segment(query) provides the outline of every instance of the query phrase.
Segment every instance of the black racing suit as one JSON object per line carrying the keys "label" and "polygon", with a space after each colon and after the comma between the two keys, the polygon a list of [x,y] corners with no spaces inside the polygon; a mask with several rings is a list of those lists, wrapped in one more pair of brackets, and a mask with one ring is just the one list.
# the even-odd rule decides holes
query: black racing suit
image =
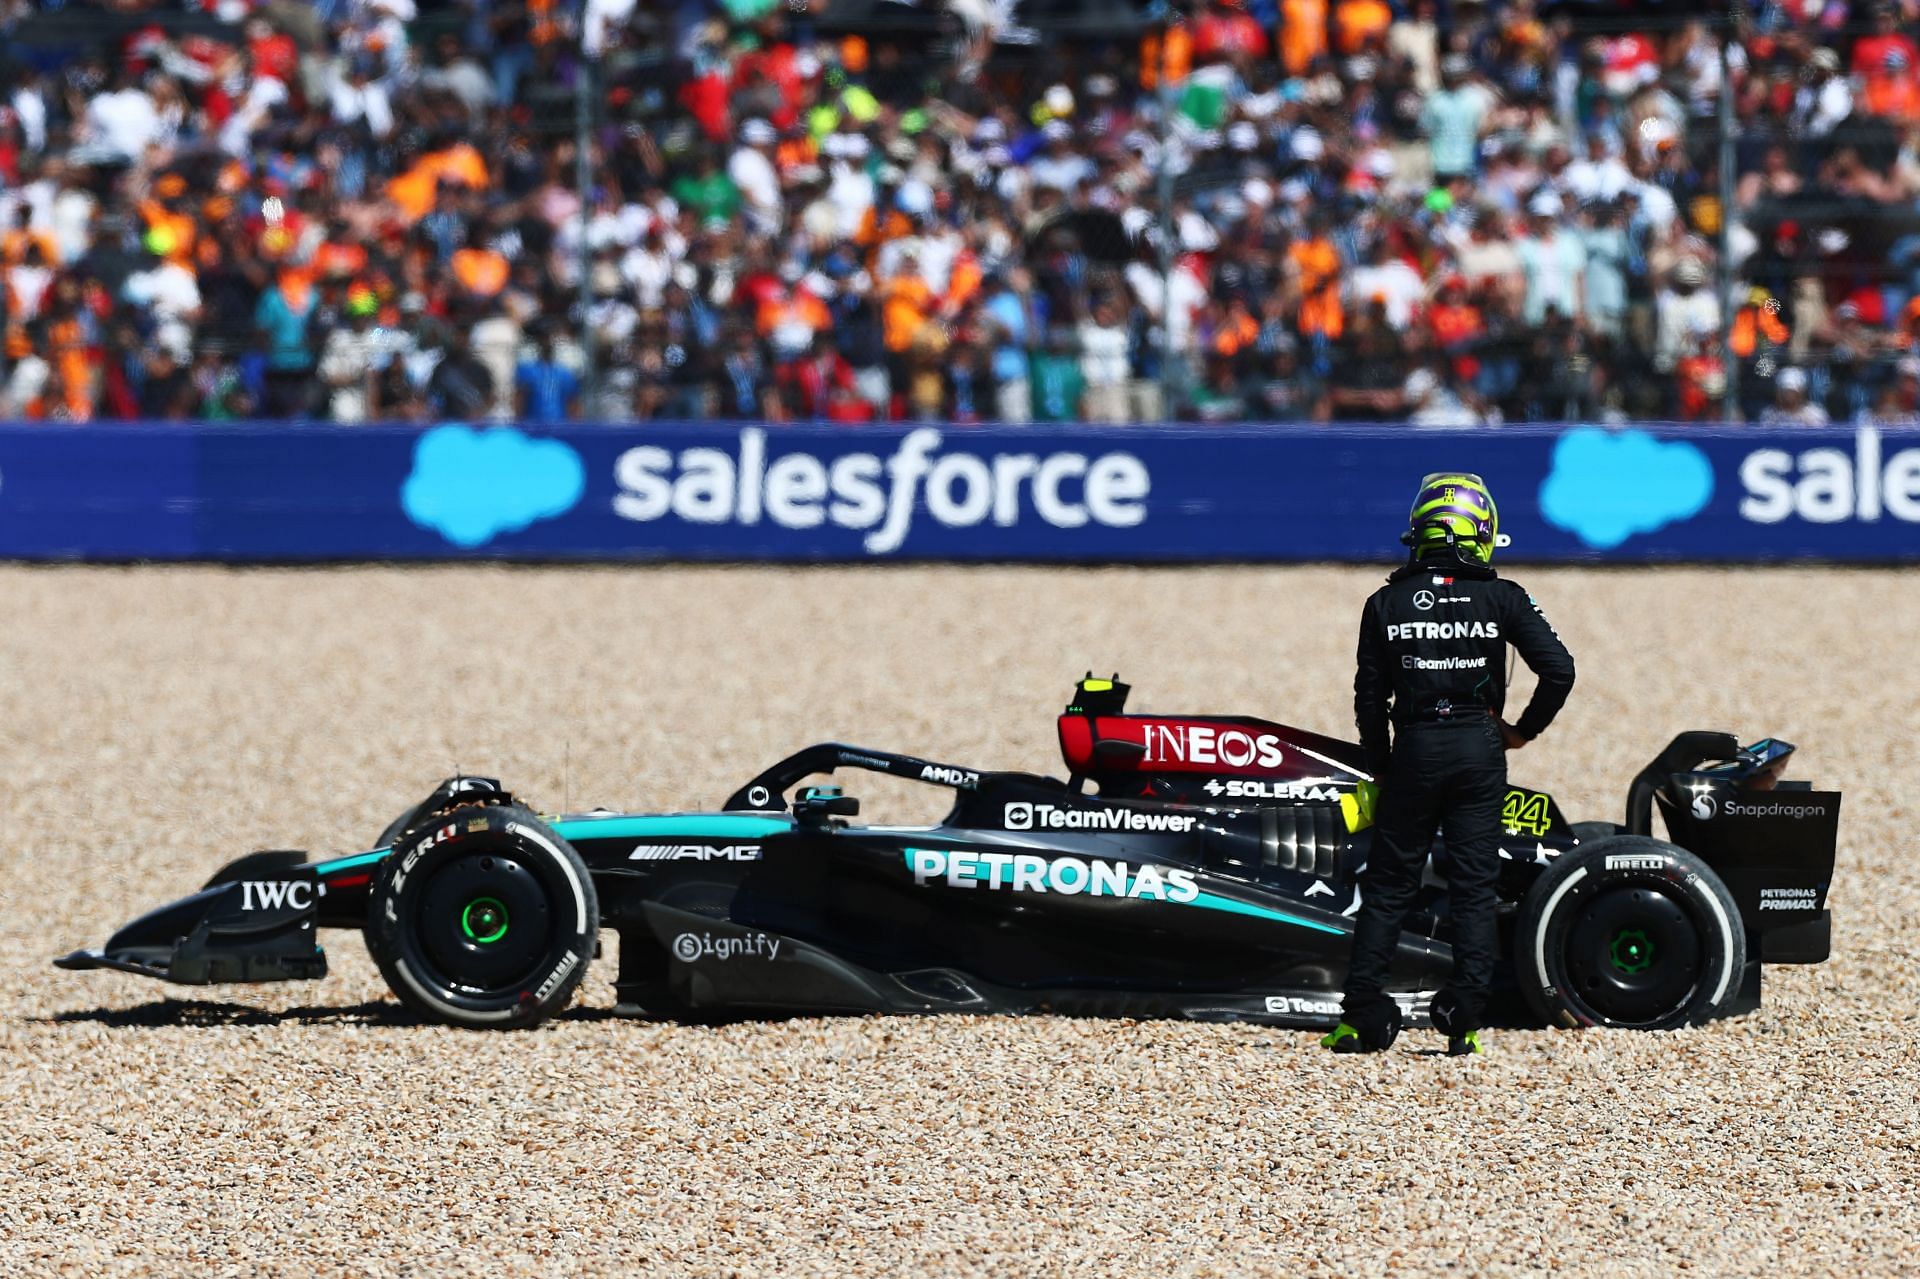
{"label": "black racing suit", "polygon": [[1514,728],[1528,740],[1542,732],[1562,707],[1575,681],[1574,661],[1529,594],[1488,567],[1444,556],[1410,563],[1393,573],[1365,605],[1358,642],[1355,706],[1361,743],[1381,789],[1345,993],[1346,1020],[1363,1031],[1393,1019],[1393,1007],[1382,991],[1436,831],[1444,827],[1453,936],[1454,976],[1432,1005],[1436,1023],[1449,1034],[1463,1034],[1480,1026],[1495,956],[1499,821],[1506,789],[1505,754],[1497,723],[1504,707],[1506,645],[1512,644],[1537,677],[1536,691]]}

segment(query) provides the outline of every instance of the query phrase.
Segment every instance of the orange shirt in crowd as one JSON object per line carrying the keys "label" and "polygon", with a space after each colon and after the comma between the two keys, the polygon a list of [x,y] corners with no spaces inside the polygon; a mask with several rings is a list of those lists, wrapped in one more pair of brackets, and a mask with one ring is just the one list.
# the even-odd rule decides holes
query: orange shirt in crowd
{"label": "orange shirt in crowd", "polygon": [[314,289],[313,278],[309,270],[301,267],[288,266],[281,270],[278,277],[279,289],[289,309],[298,314],[307,308]]}
{"label": "orange shirt in crowd", "polygon": [[1438,345],[1444,348],[1475,339],[1484,331],[1484,323],[1478,308],[1468,303],[1434,302],[1428,310],[1429,325]]}
{"label": "orange shirt in crowd", "polygon": [[470,144],[459,142],[444,150],[423,155],[405,172],[388,182],[386,193],[408,225],[418,221],[433,207],[439,182],[444,179],[456,182],[475,190],[485,189],[489,183],[489,174],[484,160]]}
{"label": "orange shirt in crowd", "polygon": [[41,249],[43,263],[49,267],[61,265],[56,242],[49,233],[29,228],[23,229],[15,227],[0,235],[0,264],[11,267],[25,262],[28,245],[38,245]]}
{"label": "orange shirt in crowd", "polygon": [[867,253],[867,265],[870,271],[876,265],[879,248],[890,241],[910,234],[913,229],[911,220],[897,209],[890,208],[882,213],[876,205],[869,205],[862,215],[860,223],[853,236],[853,242]]}
{"label": "orange shirt in crowd", "polygon": [[456,251],[450,258],[450,267],[456,279],[469,293],[482,298],[491,298],[504,289],[509,277],[510,265],[506,257],[494,249],[466,247]]}
{"label": "orange shirt in crowd", "polygon": [[1696,354],[1681,358],[1675,368],[1681,419],[1686,420],[1698,420],[1706,417],[1713,406],[1713,395],[1723,383],[1724,369],[1718,356]]}
{"label": "orange shirt in crowd", "polygon": [[1154,89],[1160,85],[1160,75],[1163,68],[1171,82],[1183,81],[1191,71],[1193,60],[1193,35],[1185,23],[1178,23],[1165,30],[1164,45],[1161,29],[1151,29],[1141,40],[1141,83],[1143,88]]}
{"label": "orange shirt in crowd", "polygon": [[984,277],[978,257],[970,248],[957,255],[950,271],[948,287],[945,301],[950,308],[957,310],[979,293]]}
{"label": "orange shirt in crowd", "polygon": [[1299,325],[1303,333],[1337,339],[1344,333],[1344,315],[1340,301],[1340,256],[1331,241],[1324,239],[1296,241],[1288,250],[1288,258],[1299,270],[1302,290]]}
{"label": "orange shirt in crowd", "polygon": [[192,269],[194,262],[194,250],[199,226],[193,216],[183,213],[174,213],[158,201],[149,199],[140,201],[139,211],[150,233],[160,232],[160,243],[166,246],[160,254],[165,260]]}
{"label": "orange shirt in crowd", "polygon": [[1327,53],[1328,0],[1282,0],[1279,45],[1282,64],[1290,76],[1303,76],[1315,59]]}
{"label": "orange shirt in crowd", "polygon": [[315,251],[312,264],[316,273],[322,277],[343,276],[356,276],[366,269],[368,256],[364,246],[350,242],[328,241],[320,245]]}
{"label": "orange shirt in crowd", "polygon": [[1920,90],[1915,78],[1920,72],[1920,49],[1910,37],[1897,31],[1868,34],[1857,41],[1852,50],[1851,70],[1862,89],[1860,104],[1867,115],[1911,121],[1915,118]]}
{"label": "orange shirt in crowd", "polygon": [[1750,304],[1739,309],[1736,313],[1729,340],[1730,349],[1737,357],[1746,358],[1754,353],[1758,339],[1762,336],[1770,343],[1777,346],[1786,344],[1790,338],[1788,326],[1780,319],[1776,307]]}
{"label": "orange shirt in crowd", "polygon": [[927,321],[934,298],[931,288],[918,274],[896,276],[885,282],[881,290],[883,333],[884,344],[890,352],[903,353],[909,348],[921,328]]}
{"label": "orange shirt in crowd", "polygon": [[555,0],[528,0],[525,6],[529,23],[529,40],[536,48],[565,37],[565,31],[562,22],[563,17]]}
{"label": "orange shirt in crowd", "polygon": [[1259,324],[1240,301],[1234,300],[1212,335],[1211,348],[1215,354],[1230,357],[1237,355],[1257,339],[1259,332]]}
{"label": "orange shirt in crowd", "polygon": [[56,387],[69,420],[84,421],[93,417],[93,371],[91,357],[85,342],[84,331],[78,318],[70,316],[53,324],[48,331],[51,364],[54,370]]}
{"label": "orange shirt in crowd", "polygon": [[1392,12],[1385,0],[1341,0],[1334,14],[1334,46],[1340,54],[1349,56],[1361,53],[1371,42],[1382,43],[1393,21]]}
{"label": "orange shirt in crowd", "polygon": [[793,323],[803,324],[813,332],[818,333],[832,327],[831,314],[821,300],[808,289],[796,289],[771,294],[758,306],[756,316],[756,329],[762,337],[768,336],[784,324]]}

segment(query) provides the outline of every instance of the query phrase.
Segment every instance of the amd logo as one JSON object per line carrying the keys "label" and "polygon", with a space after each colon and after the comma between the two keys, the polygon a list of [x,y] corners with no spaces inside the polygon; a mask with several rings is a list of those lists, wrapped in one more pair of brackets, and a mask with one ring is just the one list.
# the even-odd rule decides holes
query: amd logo
{"label": "amd logo", "polygon": [[920,771],[920,780],[966,789],[972,789],[978,786],[979,776],[977,772],[943,765],[928,764]]}

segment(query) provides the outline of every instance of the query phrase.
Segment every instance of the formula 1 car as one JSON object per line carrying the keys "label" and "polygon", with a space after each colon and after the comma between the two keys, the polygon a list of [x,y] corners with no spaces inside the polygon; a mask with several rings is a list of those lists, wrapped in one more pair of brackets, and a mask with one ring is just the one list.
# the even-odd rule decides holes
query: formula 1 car
{"label": "formula 1 car", "polygon": [[[715,812],[634,815],[604,811],[540,818],[492,778],[455,776],[391,823],[373,851],[315,861],[296,851],[254,852],[223,867],[201,890],[125,925],[100,951],[76,951],[55,962],[68,969],[107,968],[193,984],[321,978],[328,967],[318,928],[358,928],[395,995],[424,1017],[467,1027],[525,1027],[545,1021],[570,1002],[607,927],[618,933],[617,1012],[691,1019],[817,1013],[1005,1012],[1237,1020],[1314,1028],[1336,1024],[1376,791],[1356,745],[1253,718],[1125,714],[1126,684],[1087,678],[1057,723],[1068,779],[988,771],[840,744],[811,745],[751,778]],[[1747,747],[1725,733],[1685,732],[1632,780],[1623,823],[1569,823],[1547,793],[1514,787],[1504,802],[1500,917],[1511,957],[1498,981],[1508,1019],[1567,1026],[1676,1027],[1757,1007],[1763,963],[1817,963],[1830,952],[1829,892],[1841,795],[1780,779],[1794,746],[1769,738]],[[1401,939],[1390,987],[1410,1024],[1421,1024],[1450,969],[1445,847],[1435,847],[1423,896]],[[859,802],[836,786],[800,782],[845,770],[867,770],[953,790],[945,821],[923,828],[851,824]],[[1650,833],[1657,805],[1669,838]]]}

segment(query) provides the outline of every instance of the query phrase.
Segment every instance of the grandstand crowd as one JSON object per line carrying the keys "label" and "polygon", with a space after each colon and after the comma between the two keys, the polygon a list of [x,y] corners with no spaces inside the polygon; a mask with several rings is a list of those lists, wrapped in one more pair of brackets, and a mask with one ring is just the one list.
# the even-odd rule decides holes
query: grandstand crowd
{"label": "grandstand crowd", "polygon": [[[1700,6],[1553,5],[1526,0],[1198,0],[1127,23],[1029,27],[1008,0],[687,0],[663,7],[622,0],[111,1],[117,34],[93,43],[26,39],[58,6],[0,1],[0,247],[5,307],[0,417],[45,419],[601,420],[1344,421],[1719,420],[1729,398],[1742,421],[1920,421],[1920,0],[1764,0],[1745,9],[1727,49]],[[1731,211],[1722,203],[1720,111],[1725,94],[1735,128]],[[576,104],[585,102],[590,191],[580,198]]]}

